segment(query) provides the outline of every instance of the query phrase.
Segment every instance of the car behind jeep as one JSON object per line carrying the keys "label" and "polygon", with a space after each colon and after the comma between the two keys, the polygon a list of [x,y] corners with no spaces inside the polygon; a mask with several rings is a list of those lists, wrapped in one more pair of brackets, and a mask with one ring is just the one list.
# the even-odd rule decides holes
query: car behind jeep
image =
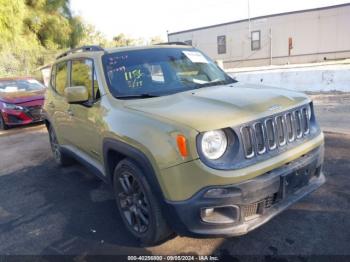
{"label": "car behind jeep", "polygon": [[302,93],[277,88],[239,83],[231,78],[203,53],[190,46],[169,43],[165,45],[106,49],[96,46],[88,46],[68,51],[60,56],[54,64],[44,107],[53,155],[57,164],[66,165],[75,159],[86,165],[96,175],[113,186],[117,206],[127,229],[137,238],[147,244],[155,244],[167,239],[175,234],[200,237],[233,236],[245,234],[263,224],[292,204],[322,185],[325,181],[322,169],[324,150],[324,139],[315,117],[312,101]]}
{"label": "car behind jeep", "polygon": [[43,121],[42,114],[42,107],[44,103],[44,99],[45,87],[38,81],[30,77],[12,77],[8,78],[0,78],[0,130],[3,130],[13,126],[18,126]]}

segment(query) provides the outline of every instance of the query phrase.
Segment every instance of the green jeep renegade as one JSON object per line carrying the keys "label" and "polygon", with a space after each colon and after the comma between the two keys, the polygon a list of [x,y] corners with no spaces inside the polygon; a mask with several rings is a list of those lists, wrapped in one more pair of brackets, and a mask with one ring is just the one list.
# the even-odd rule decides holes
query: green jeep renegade
{"label": "green jeep renegade", "polygon": [[50,86],[47,91],[44,112],[54,158],[61,165],[67,165],[73,157],[84,164],[105,182],[113,186],[117,206],[125,225],[132,234],[146,244],[156,244],[174,235],[206,237],[242,235],[260,226],[289,206],[322,185],[326,181],[322,171],[324,152],[324,138],[314,114],[312,101],[304,94],[283,89],[240,83],[231,78],[203,53],[192,47],[179,43],[170,43],[162,45],[108,49],[95,46],[85,46],[62,54],[53,65]]}

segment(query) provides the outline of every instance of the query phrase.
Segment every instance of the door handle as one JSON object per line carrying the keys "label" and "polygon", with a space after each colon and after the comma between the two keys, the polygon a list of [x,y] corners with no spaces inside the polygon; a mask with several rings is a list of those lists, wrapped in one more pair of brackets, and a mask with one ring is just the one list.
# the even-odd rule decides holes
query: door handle
{"label": "door handle", "polygon": [[69,109],[70,110],[67,110],[68,115],[70,116],[74,116],[74,115],[73,111]]}

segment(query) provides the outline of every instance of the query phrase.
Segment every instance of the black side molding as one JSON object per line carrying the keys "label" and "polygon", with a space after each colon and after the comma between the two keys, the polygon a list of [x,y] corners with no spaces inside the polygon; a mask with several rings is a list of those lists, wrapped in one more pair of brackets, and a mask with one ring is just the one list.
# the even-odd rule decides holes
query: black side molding
{"label": "black side molding", "polygon": [[155,193],[157,197],[160,196],[164,199],[164,196],[162,192],[156,176],[155,172],[151,163],[145,154],[139,150],[121,141],[107,138],[103,142],[103,150],[104,162],[106,173],[107,179],[112,182],[113,175],[114,169],[113,171],[108,161],[110,152],[115,152],[124,156],[136,162],[142,170],[143,170],[147,180],[150,184],[154,193]]}

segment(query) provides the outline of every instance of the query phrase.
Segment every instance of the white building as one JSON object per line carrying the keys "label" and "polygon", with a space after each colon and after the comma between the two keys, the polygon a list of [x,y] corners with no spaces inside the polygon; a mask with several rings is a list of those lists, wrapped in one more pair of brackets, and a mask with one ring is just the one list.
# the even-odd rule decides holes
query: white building
{"label": "white building", "polygon": [[171,33],[168,36],[170,42],[186,42],[191,44],[204,52],[215,60],[222,60],[225,68],[268,65],[271,64],[277,65],[291,63],[302,63],[317,62],[328,60],[350,58],[350,3],[339,5],[285,13],[269,15],[250,19],[250,24],[248,19]]}

